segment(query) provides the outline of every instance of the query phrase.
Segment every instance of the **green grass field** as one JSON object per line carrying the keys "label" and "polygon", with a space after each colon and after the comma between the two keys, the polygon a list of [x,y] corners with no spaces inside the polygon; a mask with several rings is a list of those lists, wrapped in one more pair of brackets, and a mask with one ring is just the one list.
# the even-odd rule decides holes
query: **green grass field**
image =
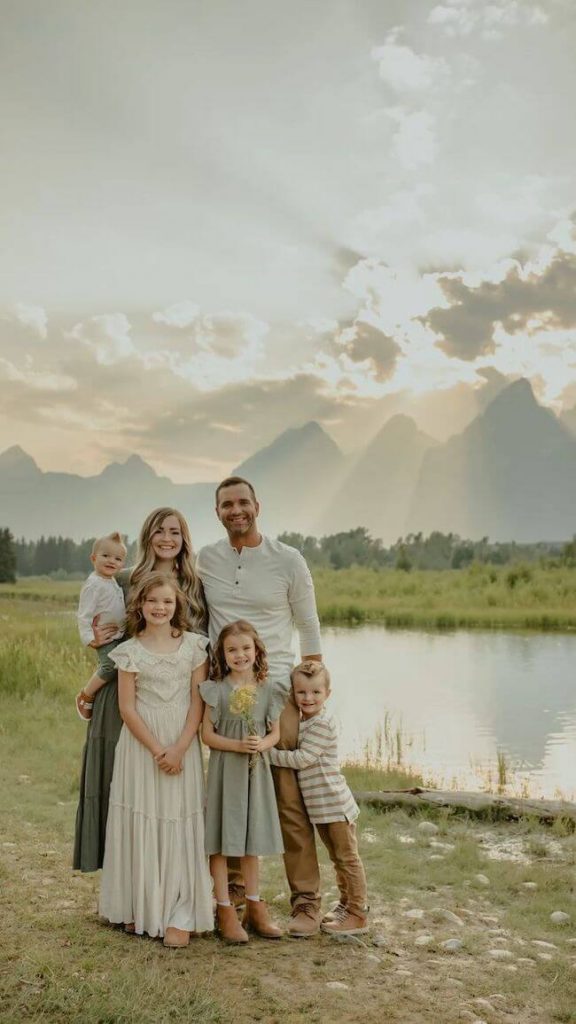
{"label": "green grass field", "polygon": [[[98,877],[73,873],[69,867],[78,787],[78,770],[85,729],[73,710],[73,695],[93,662],[79,644],[73,612],[76,586],[28,582],[26,592],[0,601],[0,968],[0,1023],[5,1024],[167,1024],[177,1021],[199,1024],[320,1024],[336,1020],[345,1024],[457,1024],[465,1020],[508,1021],[512,1024],[576,1024],[576,836],[560,823],[549,831],[532,821],[502,825],[439,812],[424,819],[397,810],[385,814],[363,807],[359,821],[360,848],[367,870],[371,907],[371,934],[352,944],[341,944],[323,935],[303,943],[286,939],[276,944],[254,939],[247,949],[224,948],[213,935],[195,939],[185,951],[169,951],[156,941],[132,938],[102,923],[96,914]],[[262,889],[280,922],[287,919],[289,907],[281,859],[264,860]],[[379,773],[364,765],[347,768],[351,784],[360,788],[394,787],[420,781],[412,775]],[[320,852],[324,907],[336,897],[334,877],[324,852]],[[549,920],[554,909],[568,912],[571,922],[560,928]],[[419,827],[423,820],[435,822],[438,832],[426,835]],[[459,939],[459,949],[449,953],[442,945],[447,939]]]}
{"label": "green grass field", "polygon": [[[325,624],[357,624],[365,622],[379,622],[391,627],[414,628],[498,628],[566,631],[576,629],[576,569],[513,565],[501,567],[475,564],[466,569],[442,571],[413,571],[409,573],[389,569],[377,570],[354,568],[339,570],[318,569],[313,572],[321,621]],[[0,584],[0,616],[4,600],[54,605],[74,610],[81,583],[77,581],[55,581],[45,578],[23,577],[15,584]]]}
{"label": "green grass field", "polygon": [[576,570],[565,568],[472,565],[469,569],[442,571],[413,571],[409,573],[393,570],[348,569],[338,571],[321,569],[313,572],[321,620],[326,624],[379,622],[391,627],[414,628],[494,628],[550,630],[571,630],[576,628]]}

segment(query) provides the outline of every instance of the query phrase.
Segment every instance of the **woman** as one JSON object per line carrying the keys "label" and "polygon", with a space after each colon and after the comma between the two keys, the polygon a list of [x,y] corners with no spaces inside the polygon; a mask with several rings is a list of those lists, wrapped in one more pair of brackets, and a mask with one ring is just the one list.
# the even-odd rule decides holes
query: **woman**
{"label": "woman", "polygon": [[[89,723],[82,761],[79,804],[76,819],[73,868],[86,872],[94,871],[102,867],[104,853],[109,794],[114,762],[114,755],[122,724],[118,706],[117,672],[95,696],[92,717]],[[154,571],[176,578],[187,599],[189,628],[193,632],[206,633],[207,616],[202,587],[194,568],[194,556],[188,526],[182,514],[173,508],[163,507],[150,512],[143,525],[139,537],[137,562],[135,566],[121,571],[116,577],[123,590],[127,602],[132,588],[138,585],[147,574]],[[97,645],[107,643],[118,629],[115,623],[109,623],[103,626],[93,625]]]}

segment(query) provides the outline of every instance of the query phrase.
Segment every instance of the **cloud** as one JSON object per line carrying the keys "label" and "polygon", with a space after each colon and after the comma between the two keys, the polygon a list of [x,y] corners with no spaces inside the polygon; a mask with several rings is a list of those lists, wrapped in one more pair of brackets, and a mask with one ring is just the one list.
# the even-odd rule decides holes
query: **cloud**
{"label": "cloud", "polygon": [[71,377],[61,374],[33,370],[29,368],[24,370],[20,369],[7,359],[0,357],[0,379],[7,383],[22,385],[19,394],[24,390],[49,393],[76,390],[77,382]]}
{"label": "cloud", "polygon": [[336,350],[353,363],[364,364],[366,371],[372,376],[374,380],[380,383],[387,379],[393,374],[398,356],[401,351],[400,347],[394,339],[368,322],[357,321],[350,327],[346,328],[339,333],[335,339]]}
{"label": "cloud", "polygon": [[395,254],[398,261],[398,243],[405,242],[406,230],[425,224],[427,216],[425,206],[426,200],[433,196],[435,191],[432,185],[425,183],[418,183],[414,187],[398,190],[390,195],[386,203],[363,211],[357,215],[351,227],[351,235],[357,248],[365,255],[380,256],[390,251],[390,256]]}
{"label": "cloud", "polygon": [[422,275],[389,266],[375,258],[371,257],[359,261],[347,276],[343,286],[357,299],[363,314],[369,314],[370,321],[376,320],[381,330],[393,335],[398,327],[407,323],[410,319],[427,312],[433,306],[442,302],[443,296],[436,275],[430,274]]}
{"label": "cloud", "polygon": [[87,322],[81,322],[76,324],[69,333],[70,339],[79,341],[94,352],[98,363],[109,366],[135,355],[137,351],[130,336],[131,332],[131,324],[124,313],[113,313],[94,316]]}
{"label": "cloud", "polygon": [[204,316],[197,324],[195,339],[199,347],[204,351],[228,360],[257,357],[263,353],[262,342],[269,329],[268,324],[246,313],[222,312]]}
{"label": "cloud", "polygon": [[484,0],[447,0],[431,9],[427,22],[440,28],[446,35],[454,37],[465,36],[478,32],[486,39],[501,39],[506,32],[518,27],[533,27],[547,24],[549,18],[542,6],[514,0],[492,0],[488,3]]}
{"label": "cloud", "polygon": [[401,107],[387,108],[387,113],[397,125],[392,141],[394,153],[403,167],[409,170],[415,170],[421,166],[433,164],[438,151],[438,144],[436,134],[436,117],[427,110],[409,111]]}
{"label": "cloud", "polygon": [[186,300],[171,305],[162,311],[153,313],[152,319],[157,323],[163,324],[177,328],[184,328],[188,327],[195,322],[199,315],[200,311],[199,307],[193,302]]}
{"label": "cloud", "polygon": [[48,323],[46,311],[42,306],[26,304],[19,302],[15,308],[15,315],[17,320],[24,326],[29,328],[39,336],[43,341],[47,336],[47,327]]}
{"label": "cloud", "polygon": [[0,313],[0,323],[12,325],[14,330],[19,331],[24,328],[20,335],[23,339],[27,334],[29,339],[31,334],[43,340],[47,339],[48,329],[48,319],[45,309],[39,305],[19,302]]}
{"label": "cloud", "polygon": [[572,214],[572,216],[561,219],[548,234],[548,239],[564,251],[576,255],[576,214]]}
{"label": "cloud", "polygon": [[444,58],[416,53],[409,45],[399,42],[400,29],[393,29],[388,35],[383,45],[372,50],[371,55],[374,60],[378,61],[380,78],[398,94],[427,92],[437,85],[445,85],[450,77],[450,69]]}
{"label": "cloud", "polygon": [[449,356],[469,360],[495,352],[496,343],[495,332],[500,327],[509,337],[520,334],[531,335],[544,330],[551,331],[576,327],[576,256],[570,253],[558,252],[548,264],[538,269],[511,260],[507,272],[501,280],[493,281],[484,280],[477,284],[467,283],[463,274],[438,275],[437,279],[447,302],[447,308],[433,307],[422,321],[439,336],[438,346]]}

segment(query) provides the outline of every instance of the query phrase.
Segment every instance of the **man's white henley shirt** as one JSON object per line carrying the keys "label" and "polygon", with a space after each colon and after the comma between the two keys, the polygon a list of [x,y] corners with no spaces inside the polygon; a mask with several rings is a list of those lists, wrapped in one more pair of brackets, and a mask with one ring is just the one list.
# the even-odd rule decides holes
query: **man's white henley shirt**
{"label": "man's white henley shirt", "polygon": [[266,646],[269,665],[269,679],[288,689],[290,672],[294,664],[293,636],[295,627],[299,632],[301,657],[321,653],[320,628],[316,607],[313,581],[305,559],[295,548],[264,536],[257,547],[244,546],[239,553],[226,538],[202,548],[197,556],[196,569],[203,585],[209,612],[209,636],[213,648],[223,627],[233,621],[243,618],[253,625]]}

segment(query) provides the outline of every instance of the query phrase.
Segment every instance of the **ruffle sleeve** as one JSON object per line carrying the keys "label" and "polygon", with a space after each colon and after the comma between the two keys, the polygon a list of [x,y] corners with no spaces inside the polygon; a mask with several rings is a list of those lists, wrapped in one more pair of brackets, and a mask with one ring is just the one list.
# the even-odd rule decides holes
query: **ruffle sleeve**
{"label": "ruffle sleeve", "polygon": [[134,641],[131,639],[120,644],[112,651],[108,655],[111,661],[116,665],[118,669],[133,673],[138,673],[140,669],[135,656]]}
{"label": "ruffle sleeve", "polygon": [[192,654],[193,659],[192,666],[193,670],[203,664],[206,660],[208,655],[207,650],[209,643],[208,638],[200,634],[194,633],[186,633],[186,641],[188,649]]}
{"label": "ruffle sleeve", "polygon": [[200,684],[199,689],[200,694],[206,705],[210,707],[210,717],[213,725],[217,727],[219,723],[221,712],[221,689],[222,683],[209,680]]}
{"label": "ruffle sleeve", "polygon": [[279,719],[287,701],[289,695],[287,691],[278,686],[271,686],[266,716],[266,725],[269,730],[273,723]]}

